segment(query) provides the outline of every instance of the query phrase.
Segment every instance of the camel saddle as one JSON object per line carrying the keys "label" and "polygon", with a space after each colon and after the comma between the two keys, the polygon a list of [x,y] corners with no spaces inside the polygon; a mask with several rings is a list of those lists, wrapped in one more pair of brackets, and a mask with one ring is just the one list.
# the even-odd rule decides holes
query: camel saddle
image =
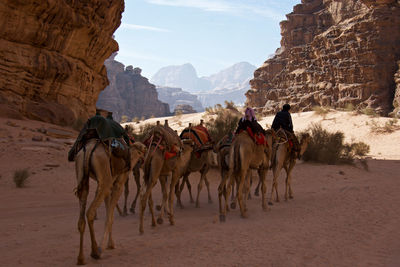
{"label": "camel saddle", "polygon": [[[114,141],[112,140],[122,139],[122,137],[126,136],[125,130],[116,122],[112,120],[107,119],[100,115],[95,115],[86,122],[79,134],[73,146],[68,154],[68,161],[74,161],[75,156],[83,147],[88,140],[93,139],[98,139],[101,141],[110,145]],[[125,139],[125,145],[127,142]]]}
{"label": "camel saddle", "polygon": [[201,125],[196,125],[198,126],[189,127],[185,128],[180,135],[181,140],[182,139],[191,139],[194,143],[194,150],[195,152],[199,152],[212,149],[212,140],[208,132],[207,128]]}

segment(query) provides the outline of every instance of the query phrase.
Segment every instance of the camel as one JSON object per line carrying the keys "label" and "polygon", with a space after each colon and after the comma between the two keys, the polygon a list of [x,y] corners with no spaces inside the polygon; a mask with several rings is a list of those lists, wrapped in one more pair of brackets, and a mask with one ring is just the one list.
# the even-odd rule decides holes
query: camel
{"label": "camel", "polygon": [[[286,179],[285,200],[291,199],[293,198],[293,194],[291,186],[291,173],[296,163],[296,156],[294,152],[290,150],[290,145],[288,139],[286,135],[282,130],[278,130],[278,134],[283,137],[282,141],[274,145],[274,155],[272,161],[273,179],[270,198],[269,205],[273,205],[272,204],[273,191],[275,190],[276,194],[276,202],[279,202],[278,186],[277,179],[279,176],[281,169],[284,168],[286,172]],[[310,143],[311,139],[310,135],[307,133],[301,134],[300,143],[300,147],[299,158],[303,155],[306,150],[309,143]]]}
{"label": "camel", "polygon": [[[235,178],[238,185],[238,190],[236,197],[239,203],[241,215],[245,219],[247,216],[246,199],[248,199],[242,195],[248,196],[249,185],[250,179],[248,174],[251,169],[257,169],[261,180],[262,188],[262,207],[265,212],[267,208],[265,195],[266,193],[266,186],[265,181],[266,173],[269,167],[270,156],[272,151],[271,146],[257,145],[249,135],[247,132],[240,132],[235,138],[229,150],[229,168],[228,172],[221,170],[222,178],[218,189],[219,197],[220,221],[225,221],[227,206],[226,202],[231,190]],[[270,130],[266,135],[268,145],[272,143],[272,132]],[[222,204],[222,197],[224,194],[225,205]],[[229,178],[230,180],[228,185],[227,183]],[[222,158],[220,155],[220,161]]]}
{"label": "camel", "polygon": [[210,184],[206,176],[210,168],[215,165],[213,157],[213,152],[210,148],[209,150],[204,151],[200,154],[200,158],[196,154],[196,152],[192,152],[191,158],[186,170],[183,171],[183,178],[179,187],[179,180],[176,188],[176,193],[178,205],[183,209],[183,205],[181,201],[181,194],[183,190],[185,183],[187,185],[189,193],[191,203],[195,203],[194,202],[191,190],[191,186],[188,178],[190,173],[199,171],[202,175],[198,184],[198,188],[196,200],[196,208],[200,208],[199,201],[199,196],[203,186],[203,180],[205,183],[207,188],[208,194],[208,203],[212,203],[212,200],[210,192]]}
{"label": "camel", "polygon": [[[85,264],[83,250],[84,233],[86,224],[85,217],[85,211],[90,232],[91,242],[91,257],[98,260],[105,248],[105,243],[108,236],[108,243],[107,248],[112,249],[116,247],[112,238],[113,211],[122,192],[122,187],[128,177],[131,166],[134,166],[140,158],[144,156],[146,148],[142,143],[134,143],[129,150],[130,154],[130,166],[128,166],[125,160],[121,158],[116,158],[111,152],[109,146],[105,144],[97,139],[89,139],[85,145],[77,154],[75,160],[75,164],[77,183],[77,187],[76,194],[79,199],[80,210],[78,224],[78,229],[80,233],[80,245],[77,263],[79,265]],[[104,199],[106,210],[106,221],[102,240],[100,246],[97,245],[94,229],[94,222],[96,211]],[[93,178],[97,183],[97,189],[94,199],[86,212],[86,207],[89,190],[89,177]]]}
{"label": "camel", "polygon": [[[143,224],[145,207],[147,202],[148,203],[152,218],[152,226],[155,227],[156,223],[154,213],[152,197],[151,193],[153,188],[159,179],[160,181],[163,198],[161,207],[159,208],[161,212],[157,221],[160,225],[164,221],[162,220],[164,211],[166,208],[171,226],[175,224],[173,209],[174,191],[177,181],[182,175],[182,170],[186,169],[189,162],[193,148],[192,140],[189,140],[189,144],[183,141],[183,148],[179,155],[166,160],[164,156],[165,151],[158,144],[152,143],[150,144],[149,153],[146,157],[144,163],[144,179],[145,185],[141,187],[140,215],[139,232],[144,234]],[[166,184],[166,177],[171,174],[172,173],[169,192],[167,191]],[[167,202],[167,197],[168,199],[168,205]]]}

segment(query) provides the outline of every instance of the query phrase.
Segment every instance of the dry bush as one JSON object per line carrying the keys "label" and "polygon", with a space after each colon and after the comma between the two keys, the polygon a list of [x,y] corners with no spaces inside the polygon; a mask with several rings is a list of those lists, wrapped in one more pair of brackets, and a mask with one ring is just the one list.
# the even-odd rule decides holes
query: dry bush
{"label": "dry bush", "polygon": [[318,106],[314,106],[313,108],[314,114],[321,116],[325,119],[327,114],[330,112],[330,109],[326,107]]}
{"label": "dry bush", "polygon": [[350,103],[346,104],[346,105],[344,109],[346,111],[354,111],[355,110],[355,106],[351,103]]}
{"label": "dry bush", "polygon": [[230,110],[235,112],[239,112],[236,106],[233,101],[225,101],[225,109]]}
{"label": "dry bush", "polygon": [[25,187],[27,180],[30,175],[28,169],[23,169],[21,170],[16,170],[14,173],[13,179],[15,184],[17,188],[20,188]]}
{"label": "dry bush", "polygon": [[362,157],[366,155],[369,151],[369,145],[362,142],[355,143],[349,144],[344,144],[344,133],[339,131],[331,133],[322,128],[321,124],[312,124],[308,131],[311,133],[312,139],[308,147],[303,156],[304,161],[310,161],[331,164],[352,164],[356,158]]}
{"label": "dry bush", "polygon": [[125,123],[129,121],[129,117],[126,115],[122,115],[120,121],[120,123]]}
{"label": "dry bush", "polygon": [[370,131],[373,133],[383,134],[386,133],[391,133],[395,131],[395,130],[399,130],[400,128],[397,124],[398,120],[395,118],[388,121],[382,126],[377,121],[373,120],[371,122],[370,127]]}
{"label": "dry bush", "polygon": [[143,140],[149,133],[154,126],[155,125],[147,123],[145,124],[140,126],[139,131],[134,134],[135,141],[136,140],[142,142],[146,140]]}
{"label": "dry bush", "polygon": [[370,116],[375,116],[373,117],[377,116],[377,114],[374,109],[370,108],[363,108],[365,109],[361,109],[360,112],[363,114]]}
{"label": "dry bush", "polygon": [[232,112],[229,110],[225,110],[221,110],[217,112],[217,117],[207,122],[206,121],[206,126],[212,139],[216,142],[220,140],[224,136],[229,133],[235,130],[238,124],[240,117],[239,113]]}

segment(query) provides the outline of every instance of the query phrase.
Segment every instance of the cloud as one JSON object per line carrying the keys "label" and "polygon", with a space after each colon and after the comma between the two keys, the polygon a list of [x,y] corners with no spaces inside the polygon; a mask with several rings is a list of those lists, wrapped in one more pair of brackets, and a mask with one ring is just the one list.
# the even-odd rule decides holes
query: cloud
{"label": "cloud", "polygon": [[169,30],[161,28],[149,26],[140,25],[132,24],[122,23],[120,27],[121,29],[138,30],[154,31],[159,32],[170,32]]}
{"label": "cloud", "polygon": [[231,1],[221,0],[146,0],[147,2],[152,4],[159,5],[181,7],[197,8],[205,11],[216,12],[221,12],[236,15],[247,16],[245,15],[252,16],[257,15],[269,18],[278,21],[284,20],[285,16],[277,11],[271,8],[272,3],[268,1],[267,2],[258,0],[258,1],[230,0]]}

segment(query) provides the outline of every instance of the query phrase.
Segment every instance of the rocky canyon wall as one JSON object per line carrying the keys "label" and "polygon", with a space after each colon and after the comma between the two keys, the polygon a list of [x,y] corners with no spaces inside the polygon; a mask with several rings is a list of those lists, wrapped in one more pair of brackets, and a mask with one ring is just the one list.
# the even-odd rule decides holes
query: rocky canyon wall
{"label": "rocky canyon wall", "polygon": [[113,52],[118,50],[118,43],[111,37],[120,24],[124,5],[124,0],[82,0],[78,1],[68,0],[5,0],[0,2],[0,113],[16,116],[20,114],[29,118],[67,125],[72,123],[77,118],[85,119],[94,114],[96,101],[99,94],[108,84],[104,62]]}
{"label": "rocky canyon wall", "polygon": [[160,101],[158,98],[158,94],[155,85],[149,83],[148,79],[141,75],[141,69],[130,66],[125,67],[122,63],[114,60],[115,54],[104,62],[107,69],[108,78],[110,83],[106,89],[100,93],[99,98],[97,103],[97,107],[111,111],[112,111],[115,120],[120,120],[123,115],[128,116],[128,120],[135,117],[140,118],[144,117],[148,118],[152,116],[158,117],[170,115],[169,105]]}
{"label": "rocky canyon wall", "polygon": [[269,113],[275,112],[281,108],[284,103],[291,103],[293,111],[306,111],[317,105],[343,108],[350,104],[358,108],[371,107],[382,115],[386,115],[392,111],[397,111],[400,102],[399,81],[400,39],[400,0],[302,0],[302,3],[295,6],[292,13],[287,15],[287,20],[281,22],[281,47],[277,51],[274,57],[268,60],[254,72],[254,77],[250,82],[251,88],[246,94],[248,104]]}

